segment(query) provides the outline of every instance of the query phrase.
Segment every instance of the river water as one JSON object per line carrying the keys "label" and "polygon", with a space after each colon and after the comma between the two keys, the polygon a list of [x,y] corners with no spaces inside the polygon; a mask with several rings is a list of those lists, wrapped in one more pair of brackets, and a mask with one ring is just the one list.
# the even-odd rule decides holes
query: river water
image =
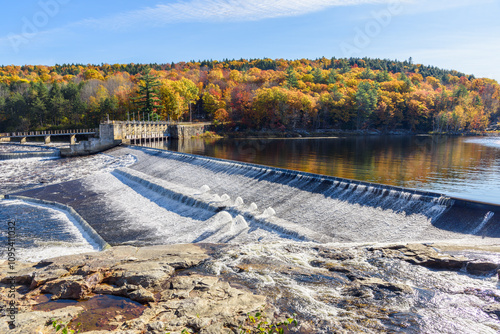
{"label": "river water", "polygon": [[[393,190],[384,195],[369,187],[351,189],[348,185],[329,184],[302,174],[290,175],[277,170],[141,147],[128,147],[86,158],[45,160],[35,159],[0,161],[1,194],[24,191],[71,205],[110,243],[131,245],[197,242],[229,243],[229,247],[204,265],[209,273],[241,283],[273,300],[283,314],[297,312],[299,321],[314,324],[314,333],[498,333],[500,329],[497,307],[500,302],[497,276],[492,272],[482,275],[473,275],[464,270],[433,270],[387,256],[376,248],[388,243],[423,242],[478,246],[479,250],[455,253],[473,260],[500,263],[500,257],[488,247],[498,244],[498,239],[481,234],[492,230],[491,224],[498,225],[498,212],[485,211],[471,221],[453,225],[439,224],[452,210],[438,200],[424,201],[416,194]],[[379,165],[384,144],[390,158],[405,156],[413,172],[401,162],[399,171],[406,177],[385,177],[405,182],[392,184],[408,186],[410,175],[424,175],[417,179],[430,190],[430,174],[450,176],[441,186],[465,179],[472,187],[475,173],[484,195],[489,196],[498,181],[498,148],[494,138],[448,138],[442,142],[433,140],[422,146],[424,151],[434,153],[430,158],[418,151],[417,138],[404,138],[405,143],[393,144],[389,138],[358,138],[328,139],[326,148],[318,139],[268,141],[217,141],[208,145],[202,141],[185,142],[176,148],[182,151],[211,150],[219,156],[241,161],[240,155],[262,165],[266,155],[274,161],[266,164],[285,167],[326,174],[329,168],[347,173],[333,175],[361,179],[358,175],[373,176],[364,180],[382,182],[375,176],[384,174],[381,165],[371,171],[353,164],[364,159],[350,156],[357,146],[370,148],[380,156],[372,156],[364,166]],[[53,256],[99,250],[77,226],[69,213],[47,206],[16,200],[0,200],[1,244],[6,245],[7,234],[5,227],[9,221],[17,222],[18,260],[35,261]],[[445,160],[467,172],[450,171],[441,165]],[[387,175],[395,173],[399,169],[387,167]],[[342,141],[351,145],[351,149],[343,149]],[[419,174],[423,168],[430,168],[431,172]],[[484,196],[479,200],[495,202]],[[306,151],[312,145],[320,149]],[[32,189],[44,186],[39,193]],[[417,164],[417,157],[426,163]],[[384,164],[391,165],[387,156]],[[346,160],[338,161],[343,154]]]}
{"label": "river water", "polygon": [[225,139],[211,140],[195,139],[145,145],[176,151],[258,164],[338,177],[437,192],[450,196],[472,200],[500,204],[500,137],[404,136],[351,136],[334,138],[262,139]]}
{"label": "river water", "polygon": [[[15,258],[19,261],[37,261],[58,255],[74,254],[100,250],[99,248],[76,223],[74,218],[66,211],[54,207],[16,200],[0,200],[0,259],[6,259],[9,222],[15,223]],[[68,181],[111,171],[119,167],[129,166],[135,162],[134,156],[126,156],[118,158],[104,154],[100,154],[93,156],[69,159],[55,159],[37,158],[0,160],[0,195],[12,194],[23,190],[36,188]],[[36,152],[43,149],[31,146],[0,145],[0,152]]]}

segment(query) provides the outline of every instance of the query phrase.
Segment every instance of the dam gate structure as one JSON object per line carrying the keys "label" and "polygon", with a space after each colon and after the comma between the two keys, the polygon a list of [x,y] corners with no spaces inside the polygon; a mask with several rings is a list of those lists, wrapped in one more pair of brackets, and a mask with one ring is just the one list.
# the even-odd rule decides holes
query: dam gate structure
{"label": "dam gate structure", "polygon": [[[25,144],[28,138],[44,137],[44,144],[50,144],[52,136],[69,136],[70,142],[69,148],[64,148],[60,149],[60,156],[65,157],[80,156],[98,153],[119,145],[122,143],[129,144],[140,144],[161,142],[165,141],[169,138],[178,139],[186,139],[200,135],[211,129],[211,123],[172,123],[164,121],[149,122],[143,121],[108,121],[100,124],[98,129],[61,130],[49,131],[37,131],[27,132],[5,133],[0,134],[0,142],[9,142],[19,139],[21,144]],[[77,142],[75,137],[78,136],[87,136],[88,140]]]}
{"label": "dam gate structure", "polygon": [[202,134],[211,128],[211,123],[174,123],[163,121],[109,121],[100,124],[100,137],[116,140],[120,140],[124,143],[129,144],[133,144],[162,141],[167,140],[167,138],[180,139],[187,139]]}

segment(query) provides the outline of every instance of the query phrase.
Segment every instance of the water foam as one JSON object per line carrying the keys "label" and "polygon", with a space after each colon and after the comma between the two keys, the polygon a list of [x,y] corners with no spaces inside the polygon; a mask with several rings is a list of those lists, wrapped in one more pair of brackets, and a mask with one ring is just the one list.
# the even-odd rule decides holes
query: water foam
{"label": "water foam", "polygon": [[476,234],[480,232],[486,225],[491,219],[494,215],[494,213],[490,211],[488,212],[487,212],[483,220],[471,233],[472,234]]}
{"label": "water foam", "polygon": [[[97,251],[100,249],[86,233],[77,227],[78,223],[66,212],[62,210],[44,205],[29,203],[19,200],[2,200],[0,203],[0,221],[7,227],[7,221],[15,222],[16,226],[16,259],[20,261],[36,262],[41,260],[58,256],[77,254]],[[5,259],[7,255],[0,249],[0,258]],[[2,235],[0,238],[6,245],[6,236]]]}

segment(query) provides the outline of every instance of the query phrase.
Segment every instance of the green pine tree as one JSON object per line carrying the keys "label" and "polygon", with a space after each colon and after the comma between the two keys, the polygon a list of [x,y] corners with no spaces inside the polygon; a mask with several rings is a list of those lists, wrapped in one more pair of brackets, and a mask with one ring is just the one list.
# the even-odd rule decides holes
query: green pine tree
{"label": "green pine tree", "polygon": [[143,113],[145,115],[153,115],[156,109],[157,104],[159,100],[159,90],[158,88],[161,84],[157,80],[157,78],[150,73],[152,69],[148,68],[143,72],[139,86],[138,91],[139,97],[135,98],[134,101],[139,107],[139,113]]}
{"label": "green pine tree", "polygon": [[361,73],[360,78],[363,79],[367,79],[371,80],[375,79],[375,75],[372,70],[368,67],[366,67],[364,71]]}
{"label": "green pine tree", "polygon": [[369,82],[360,82],[358,86],[358,90],[356,94],[357,117],[356,122],[356,126],[358,130],[362,127],[361,126],[376,108],[378,101],[379,94],[378,93],[378,84],[373,84]]}
{"label": "green pine tree", "polygon": [[327,84],[335,84],[337,81],[336,77],[338,73],[338,71],[336,69],[332,68],[329,73],[327,80]]}
{"label": "green pine tree", "polygon": [[319,84],[323,84],[324,82],[324,80],[321,69],[319,68],[315,68],[312,73],[314,79],[314,83]]}
{"label": "green pine tree", "polygon": [[298,88],[298,81],[296,75],[296,73],[292,66],[289,66],[286,71],[286,87],[291,88]]}

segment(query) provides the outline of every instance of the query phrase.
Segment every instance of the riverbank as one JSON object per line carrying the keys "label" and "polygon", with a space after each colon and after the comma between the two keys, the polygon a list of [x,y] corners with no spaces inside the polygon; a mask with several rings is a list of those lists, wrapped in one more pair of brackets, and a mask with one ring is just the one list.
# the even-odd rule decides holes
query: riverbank
{"label": "riverbank", "polygon": [[[500,331],[500,296],[495,287],[498,281],[499,255],[493,247],[487,258],[472,259],[465,256],[468,245],[460,245],[463,254],[446,254],[446,245],[440,251],[430,245],[408,244],[349,246],[288,243],[277,243],[273,245],[244,244],[240,245],[206,244],[186,244],[138,248],[127,246],[115,247],[102,252],[67,256],[44,260],[38,263],[16,263],[16,274],[10,276],[7,262],[0,263],[0,302],[3,306],[0,327],[1,333],[56,333],[51,324],[54,319],[75,328],[78,322],[82,333],[118,333],[137,334],[146,332],[155,334],[180,333],[184,330],[195,333],[240,333],[240,326],[245,325],[248,315],[263,312],[270,323],[278,323],[295,313],[298,326],[293,326],[290,333],[371,333],[391,331],[432,332],[436,325],[446,328],[447,323],[460,319],[460,333],[469,330],[485,333]],[[420,294],[431,287],[441,304],[419,303]],[[474,304],[474,314],[458,314],[453,303]],[[9,305],[12,301],[18,311],[9,327]],[[439,317],[441,324],[432,323],[435,316]],[[9,291],[15,291],[15,298],[10,297]],[[460,279],[460,286],[452,285]],[[275,250],[274,256],[266,253]]]}

